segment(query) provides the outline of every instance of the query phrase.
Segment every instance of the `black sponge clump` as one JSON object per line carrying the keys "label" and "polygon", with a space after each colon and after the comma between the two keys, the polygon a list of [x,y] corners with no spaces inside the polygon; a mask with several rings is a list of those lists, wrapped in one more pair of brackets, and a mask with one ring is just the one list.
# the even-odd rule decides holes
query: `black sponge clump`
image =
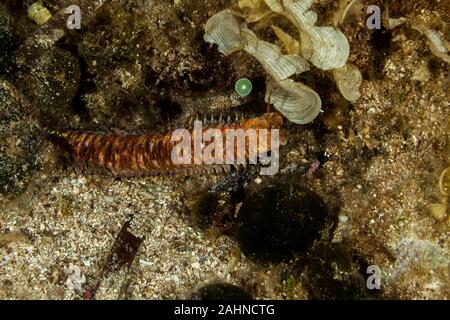
{"label": "black sponge clump", "polygon": [[327,207],[319,195],[306,188],[287,184],[279,184],[267,187],[245,200],[238,215],[237,236],[241,251],[254,262],[262,264],[271,263],[275,264],[300,255],[305,255],[314,242],[320,235],[326,224],[328,213]]}
{"label": "black sponge clump", "polygon": [[335,243],[329,244],[321,244],[309,252],[309,260],[303,271],[302,278],[302,285],[308,291],[310,298],[324,300],[353,300],[368,299],[372,296],[366,286],[366,281],[360,271],[359,263],[354,259],[350,248],[343,244]]}

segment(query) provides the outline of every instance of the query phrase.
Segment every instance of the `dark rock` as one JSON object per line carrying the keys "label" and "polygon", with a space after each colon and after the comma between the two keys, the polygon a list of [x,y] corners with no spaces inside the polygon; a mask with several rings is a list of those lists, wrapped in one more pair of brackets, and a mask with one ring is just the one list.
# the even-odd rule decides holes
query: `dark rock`
{"label": "dark rock", "polygon": [[77,92],[80,78],[80,72],[78,59],[68,51],[55,47],[46,53],[33,62],[32,66],[26,66],[27,72],[23,73],[18,80],[17,86],[33,105],[33,107],[40,111],[43,120],[51,125],[55,125],[63,126],[68,123],[67,118],[71,111],[71,102]]}
{"label": "dark rock", "polygon": [[198,198],[192,209],[192,214],[195,221],[198,226],[202,229],[206,229],[212,226],[213,221],[214,217],[218,214],[220,203],[219,205],[220,198],[219,194],[214,192],[207,192]]}
{"label": "dark rock", "polygon": [[32,115],[30,109],[20,97],[19,93],[9,82],[0,79],[0,194],[10,197],[15,195],[23,191],[29,181],[30,177],[39,166],[39,154],[41,143],[40,131],[37,123]]}
{"label": "dark rock", "polygon": [[5,8],[0,4],[0,74],[5,72],[7,67],[9,63],[8,62],[11,49],[13,46],[13,31],[12,27],[11,18],[9,14]]}

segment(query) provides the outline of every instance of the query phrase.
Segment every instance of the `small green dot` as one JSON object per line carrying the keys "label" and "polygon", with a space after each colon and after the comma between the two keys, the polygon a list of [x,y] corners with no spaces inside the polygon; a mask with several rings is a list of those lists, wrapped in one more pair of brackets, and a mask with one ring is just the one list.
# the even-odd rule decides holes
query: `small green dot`
{"label": "small green dot", "polygon": [[247,96],[251,93],[253,86],[252,88],[252,84],[250,80],[246,78],[242,78],[238,80],[235,85],[235,89],[238,94],[243,97]]}

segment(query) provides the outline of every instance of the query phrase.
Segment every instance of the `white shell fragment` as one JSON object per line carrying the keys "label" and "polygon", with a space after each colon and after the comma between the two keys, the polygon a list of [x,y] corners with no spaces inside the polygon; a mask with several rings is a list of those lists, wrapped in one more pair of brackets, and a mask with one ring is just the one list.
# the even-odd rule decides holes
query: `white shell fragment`
{"label": "white shell fragment", "polygon": [[205,31],[204,40],[209,43],[216,44],[218,45],[218,51],[223,54],[228,55],[232,53],[243,49],[243,42],[240,35],[240,27],[238,22],[233,15],[230,10],[224,10],[217,13],[208,20],[205,26]]}
{"label": "white shell fragment", "polygon": [[344,23],[348,17],[355,15],[355,13],[360,12],[362,12],[363,5],[361,0],[340,0],[339,3],[339,7],[337,11],[335,12],[334,17],[334,25],[337,26]]}
{"label": "white shell fragment", "polygon": [[429,43],[429,47],[432,53],[436,56],[440,58],[448,63],[450,63],[450,57],[447,52],[448,52],[448,49],[446,45],[442,39],[437,31],[431,29],[427,29],[424,33],[427,38]]}
{"label": "white shell fragment", "polygon": [[345,99],[351,102],[354,102],[359,99],[361,95],[359,91],[360,86],[362,82],[362,76],[358,68],[351,64],[347,64],[342,68],[333,70],[333,76],[338,87],[338,88]]}
{"label": "white shell fragment", "polygon": [[285,79],[291,76],[308,70],[308,61],[297,55],[282,55],[281,50],[278,46],[259,39],[257,37],[252,31],[247,28],[242,28],[241,35],[245,43],[244,50],[258,60],[263,66],[266,71],[270,74],[272,78],[278,81]]}
{"label": "white shell fragment", "polygon": [[265,98],[266,103],[270,103],[290,121],[299,124],[305,124],[314,120],[320,112],[322,103],[320,97],[314,90],[303,84],[289,79],[278,82],[271,81],[268,85]]}
{"label": "white shell fragment", "polygon": [[397,18],[391,18],[387,16],[385,20],[384,19],[384,24],[386,27],[386,28],[390,30],[402,25],[408,21],[407,19],[403,17]]}
{"label": "white shell fragment", "polygon": [[407,22],[408,21],[405,17],[395,18],[390,18],[389,13],[389,7],[387,4],[383,12],[383,26],[390,30],[395,28]]}
{"label": "white shell fragment", "polygon": [[444,39],[442,39],[440,35],[436,30],[430,29],[425,25],[418,23],[420,24],[412,24],[412,28],[418,31],[423,34],[427,37],[429,47],[432,53],[446,62],[450,64],[450,56],[448,55],[448,51],[450,47],[449,43]]}

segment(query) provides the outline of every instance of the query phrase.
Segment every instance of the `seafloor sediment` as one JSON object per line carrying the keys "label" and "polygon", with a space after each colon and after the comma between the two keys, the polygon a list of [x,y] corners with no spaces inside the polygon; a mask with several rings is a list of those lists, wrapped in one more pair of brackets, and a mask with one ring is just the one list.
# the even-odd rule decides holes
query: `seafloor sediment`
{"label": "seafloor sediment", "polygon": [[[203,284],[221,282],[234,284],[258,299],[306,299],[317,298],[448,299],[450,290],[449,271],[449,200],[438,187],[441,174],[450,164],[449,128],[449,64],[431,52],[427,38],[415,27],[419,25],[435,30],[444,39],[449,33],[449,9],[447,1],[372,1],[393,18],[406,17],[406,22],[392,29],[367,30],[365,12],[354,12],[339,27],[349,40],[351,51],[349,61],[362,71],[361,97],[354,104],[343,100],[330,75],[315,68],[297,77],[320,94],[323,112],[309,125],[285,124],[290,141],[280,148],[280,174],[262,177],[255,168],[228,174],[123,178],[88,174],[73,167],[61,151],[42,139],[42,127],[121,132],[159,132],[186,124],[196,114],[242,113],[247,116],[265,112],[264,93],[267,75],[258,62],[242,51],[225,57],[203,40],[205,22],[215,13],[238,3],[233,0],[202,1],[186,0],[129,0],[94,1],[87,7],[85,1],[48,0],[42,2],[53,16],[48,28],[39,27],[26,13],[31,1],[5,1],[0,7],[0,299],[173,299],[190,297]],[[328,208],[328,220],[312,244],[280,262],[276,251],[262,262],[243,253],[247,248],[234,230],[247,220],[238,218],[270,185],[285,198],[283,191],[298,185],[319,195]],[[76,2],[83,10],[82,30],[66,30],[63,9]],[[340,1],[314,1],[320,24],[331,24]],[[366,290],[367,267],[373,265],[381,270],[381,290]],[[253,81],[253,93],[241,98],[234,90],[234,83],[243,76]],[[211,189],[219,196],[211,206],[197,205]],[[204,226],[202,216],[218,208],[225,213]],[[263,36],[275,43],[275,38],[262,22],[253,26]]]}

